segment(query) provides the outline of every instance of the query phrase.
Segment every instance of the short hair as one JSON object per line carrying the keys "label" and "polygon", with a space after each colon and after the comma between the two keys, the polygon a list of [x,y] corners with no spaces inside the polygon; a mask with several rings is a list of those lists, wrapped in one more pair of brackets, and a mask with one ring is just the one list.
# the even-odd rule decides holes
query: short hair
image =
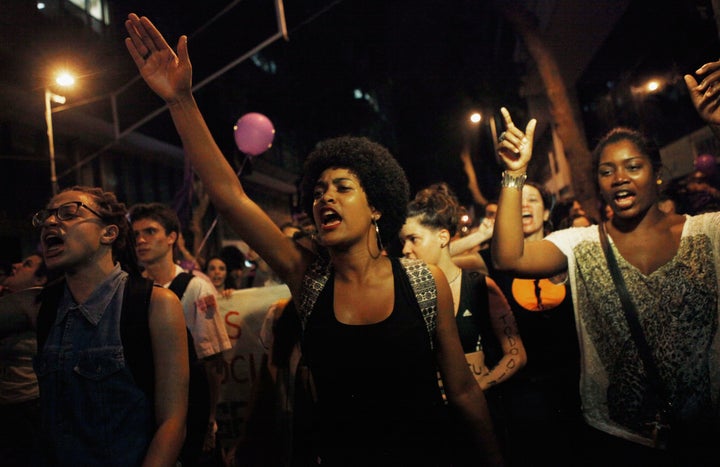
{"label": "short hair", "polygon": [[405,173],[391,153],[383,146],[364,137],[343,136],[325,140],[319,143],[306,159],[304,166],[304,174],[301,184],[301,198],[304,211],[312,218],[312,210],[314,201],[313,192],[318,179],[325,170],[332,168],[343,168],[352,172],[358,179],[367,197],[369,204],[382,214],[377,222],[383,244],[387,245],[395,239],[406,218],[406,209],[409,198],[409,186]]}
{"label": "short hair", "polygon": [[128,218],[128,211],[125,204],[118,201],[117,197],[113,192],[105,191],[98,187],[94,187],[78,185],[64,189],[60,192],[76,191],[84,193],[92,197],[97,205],[101,220],[108,225],[116,225],[118,228],[118,235],[112,245],[113,260],[118,262],[125,271],[133,275],[140,275],[140,270],[136,254],[134,236]]}
{"label": "short hair", "polygon": [[438,183],[430,186],[419,191],[414,198],[408,205],[407,218],[419,216],[419,221],[421,225],[437,230],[446,229],[449,231],[451,237],[456,234],[460,216],[460,208],[458,200],[450,188],[445,183]]}
{"label": "short hair", "polygon": [[180,234],[181,229],[178,214],[170,207],[161,203],[154,202],[152,203],[140,203],[133,205],[130,209],[129,215],[131,224],[142,219],[150,219],[155,221],[162,225],[167,234],[174,232]]}
{"label": "short hair", "polygon": [[600,158],[602,153],[607,146],[622,141],[628,141],[635,145],[641,153],[649,158],[655,174],[659,172],[662,167],[662,160],[659,149],[655,143],[649,138],[639,131],[628,127],[615,127],[603,136],[599,141],[592,153],[592,168],[596,186]]}

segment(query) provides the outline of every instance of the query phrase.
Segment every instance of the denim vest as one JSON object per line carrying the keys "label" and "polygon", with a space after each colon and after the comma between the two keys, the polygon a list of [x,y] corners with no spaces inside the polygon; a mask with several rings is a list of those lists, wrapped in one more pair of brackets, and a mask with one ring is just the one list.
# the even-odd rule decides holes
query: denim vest
{"label": "denim vest", "polygon": [[117,265],[113,271],[83,304],[76,303],[67,288],[59,305],[56,320],[51,328],[44,348],[40,349],[34,363],[40,386],[43,434],[42,450],[47,465],[77,465],[132,466],[141,464],[155,431],[154,407],[143,391],[135,384],[130,370],[125,364],[120,332],[120,316],[127,274]]}

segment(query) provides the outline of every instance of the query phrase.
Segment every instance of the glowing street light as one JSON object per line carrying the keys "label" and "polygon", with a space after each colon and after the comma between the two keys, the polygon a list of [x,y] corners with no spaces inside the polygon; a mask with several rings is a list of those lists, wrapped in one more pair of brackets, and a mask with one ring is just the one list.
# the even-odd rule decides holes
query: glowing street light
{"label": "glowing street light", "polygon": [[[494,148],[497,150],[497,132],[495,118],[492,116],[488,119],[490,127],[493,141]],[[481,113],[473,110],[469,117],[469,121],[474,125],[478,125],[482,121],[483,117]]]}
{"label": "glowing street light", "polygon": [[71,74],[66,71],[62,71],[57,75],[56,79],[56,83],[61,86],[66,87],[68,87],[74,85],[75,81],[75,79]]}
{"label": "glowing street light", "polygon": [[[53,197],[58,191],[58,186],[55,161],[54,136],[52,122],[52,103],[64,104],[66,100],[64,96],[53,93],[47,86],[45,89],[45,115],[47,130],[51,176],[50,177],[52,191]],[[66,87],[74,85],[74,77],[67,72],[62,72],[57,75],[56,82],[59,86]]]}

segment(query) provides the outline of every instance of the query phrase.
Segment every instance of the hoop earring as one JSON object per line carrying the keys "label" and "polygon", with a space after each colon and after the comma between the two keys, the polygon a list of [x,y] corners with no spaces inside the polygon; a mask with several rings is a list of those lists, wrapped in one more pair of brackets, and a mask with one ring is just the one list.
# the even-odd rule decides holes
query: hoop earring
{"label": "hoop earring", "polygon": [[374,226],[376,232],[377,244],[377,245],[381,252],[384,251],[384,247],[381,239],[379,227],[377,223],[375,218],[372,218],[372,223]]}

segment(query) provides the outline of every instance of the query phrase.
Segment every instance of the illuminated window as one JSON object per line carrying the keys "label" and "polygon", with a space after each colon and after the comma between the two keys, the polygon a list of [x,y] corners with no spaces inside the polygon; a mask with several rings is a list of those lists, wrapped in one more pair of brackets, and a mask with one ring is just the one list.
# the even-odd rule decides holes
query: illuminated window
{"label": "illuminated window", "polygon": [[107,0],[69,0],[69,2],[86,12],[91,17],[105,24],[109,24],[108,19],[108,13]]}

